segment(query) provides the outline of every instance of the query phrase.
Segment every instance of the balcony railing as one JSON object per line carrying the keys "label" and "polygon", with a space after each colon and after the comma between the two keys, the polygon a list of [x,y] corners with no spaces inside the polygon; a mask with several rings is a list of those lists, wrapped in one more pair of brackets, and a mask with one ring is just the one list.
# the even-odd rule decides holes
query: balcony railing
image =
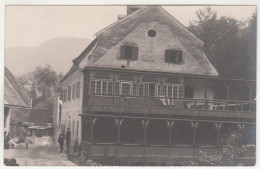
{"label": "balcony railing", "polygon": [[[151,146],[135,145],[128,145],[120,144],[122,145],[112,144],[97,144],[99,143],[93,144],[89,143],[85,141],[82,141],[82,145],[83,145],[82,149],[84,153],[88,153],[91,156],[104,156],[104,154],[111,155],[113,156],[116,153],[117,156],[126,157],[130,155],[138,157],[152,157],[156,156],[167,157],[180,157],[185,158],[190,157],[198,157],[200,153],[200,151],[205,152],[209,155],[212,156],[217,156],[221,155],[222,147],[223,146],[198,146],[194,147],[190,146],[176,146],[178,145],[172,146],[155,146],[149,145]],[[247,148],[246,149],[246,153],[244,154],[244,158],[255,158],[255,147],[249,147]]]}
{"label": "balcony railing", "polygon": [[125,96],[119,95],[98,95],[90,94],[88,98],[87,107],[88,111],[103,112],[113,112],[146,114],[147,115],[169,115],[184,116],[207,117],[230,118],[236,118],[240,119],[245,118],[255,118],[256,102],[252,101],[219,100],[194,99],[180,98],[156,97]]}

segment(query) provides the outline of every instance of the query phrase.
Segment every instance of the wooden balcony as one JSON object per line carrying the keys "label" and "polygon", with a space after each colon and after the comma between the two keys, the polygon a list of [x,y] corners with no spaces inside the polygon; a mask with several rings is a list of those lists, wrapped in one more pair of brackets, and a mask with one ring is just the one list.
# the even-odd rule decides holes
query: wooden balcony
{"label": "wooden balcony", "polygon": [[91,94],[88,98],[87,104],[83,107],[85,112],[92,112],[100,113],[98,112],[113,113],[119,113],[121,114],[126,113],[128,114],[151,115],[174,116],[200,118],[237,119],[241,119],[254,120],[256,117],[255,109],[256,111],[256,103],[251,101],[244,101],[222,100],[191,99],[181,98],[183,99],[160,97],[150,97],[126,96],[95,95]]}

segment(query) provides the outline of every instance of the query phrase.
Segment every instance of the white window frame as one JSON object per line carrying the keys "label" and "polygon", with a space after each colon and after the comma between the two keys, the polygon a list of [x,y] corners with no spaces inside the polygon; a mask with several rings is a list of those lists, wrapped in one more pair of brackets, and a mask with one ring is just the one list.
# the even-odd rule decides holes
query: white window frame
{"label": "white window frame", "polygon": [[[161,93],[160,91],[160,96],[162,96],[172,98],[183,98],[184,91],[184,87],[183,84],[164,84],[162,85],[158,84],[157,87],[157,95],[159,95],[158,85],[162,86],[161,87],[162,88],[164,87],[163,86],[166,86],[166,93],[165,93],[166,95],[163,94],[163,88],[162,91]],[[171,96],[168,96],[168,89],[170,85],[172,88]],[[177,87],[177,97],[174,97],[173,95],[174,91],[174,87]],[[181,97],[179,97],[180,95],[180,89],[182,86],[182,93]]]}
{"label": "white window frame", "polygon": [[[100,94],[100,95],[104,94],[108,94],[108,86],[110,85],[108,85],[110,81],[113,85],[113,81],[109,80],[92,80],[90,82],[90,92],[92,92],[91,86],[92,87],[91,83],[94,82],[94,92],[96,95]],[[101,89],[100,87],[101,92],[99,93],[97,93],[97,81],[99,81],[101,84]],[[104,93],[103,90],[103,83],[107,83],[106,91]],[[112,89],[112,94],[113,92],[113,87]]]}
{"label": "white window frame", "polygon": [[125,84],[129,84],[130,86],[130,91],[129,96],[133,95],[132,94],[133,88],[133,83],[129,82],[121,82],[120,85],[120,90],[119,88],[120,92],[120,95],[124,95],[122,93],[122,85]]}

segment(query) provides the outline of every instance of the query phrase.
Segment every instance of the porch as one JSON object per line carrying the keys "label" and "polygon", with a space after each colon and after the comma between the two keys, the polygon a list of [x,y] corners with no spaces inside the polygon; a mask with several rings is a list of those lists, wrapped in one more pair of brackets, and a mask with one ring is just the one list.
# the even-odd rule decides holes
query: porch
{"label": "porch", "polygon": [[239,119],[237,120],[245,119],[251,121],[255,119],[256,115],[256,102],[252,101],[219,100],[194,99],[180,98],[158,97],[148,97],[117,95],[89,94],[86,106],[84,106],[83,111],[91,113],[95,112],[99,113],[106,112],[121,114],[129,114],[152,115],[177,116],[182,117],[205,118],[230,119]]}
{"label": "porch", "polygon": [[[123,116],[104,115],[82,114],[83,123],[82,137],[82,150],[84,154],[92,159],[104,159],[108,157],[116,157],[126,161],[132,160],[137,161],[139,160],[147,162],[157,160],[159,164],[178,159],[187,160],[196,158],[200,155],[200,151],[206,152],[209,156],[217,156],[221,155],[221,150],[223,146],[227,145],[227,138],[234,132],[240,133],[241,137],[240,145],[255,145],[255,123],[247,122],[222,121],[210,120],[196,120],[188,119],[166,118],[151,117]],[[248,146],[245,154],[241,160],[255,161],[255,146]]]}

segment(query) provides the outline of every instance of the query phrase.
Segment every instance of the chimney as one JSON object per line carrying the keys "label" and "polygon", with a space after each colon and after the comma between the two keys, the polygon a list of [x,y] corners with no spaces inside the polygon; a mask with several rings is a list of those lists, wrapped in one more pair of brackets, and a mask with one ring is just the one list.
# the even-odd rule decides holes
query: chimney
{"label": "chimney", "polygon": [[141,8],[143,7],[139,5],[140,6],[136,5],[127,5],[127,15],[131,14],[132,13]]}

